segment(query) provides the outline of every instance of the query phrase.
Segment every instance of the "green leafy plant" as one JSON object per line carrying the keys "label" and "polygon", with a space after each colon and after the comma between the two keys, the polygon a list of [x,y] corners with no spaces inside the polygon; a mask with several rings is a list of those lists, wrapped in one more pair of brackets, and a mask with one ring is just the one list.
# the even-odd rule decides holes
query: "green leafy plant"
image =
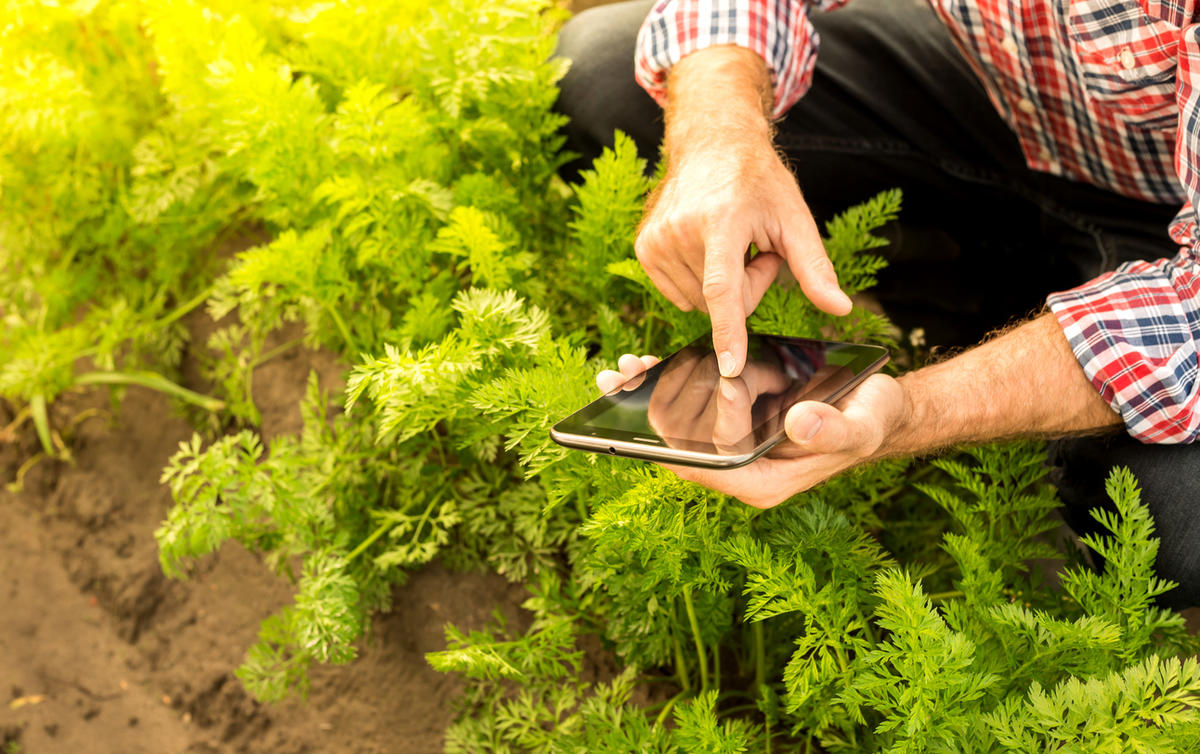
{"label": "green leafy plant", "polygon": [[[1119,469],[1108,481],[1115,512],[1095,514],[1108,534],[1084,538],[1106,565],[1098,572],[1051,545],[1057,503],[1036,443],[972,448],[928,462],[893,459],[856,469],[768,511],[757,511],[650,465],[568,451],[549,441],[548,426],[592,397],[594,373],[624,352],[666,353],[707,331],[704,314],[679,312],[655,291],[633,255],[634,228],[654,179],[625,135],[570,187],[555,175],[564,160],[555,86],[567,63],[550,59],[561,11],[544,0],[387,0],[374,4],[148,0],[51,5],[18,1],[0,39],[0,251],[0,396],[23,406],[14,428],[32,422],[45,452],[65,457],[70,445],[50,419],[50,404],[65,391],[95,385],[152,387],[215,416],[173,456],[162,477],[175,503],[156,535],[165,573],[186,579],[194,563],[232,540],[296,586],[293,602],[265,620],[237,675],[254,695],[271,701],[306,690],[312,663],[348,663],[406,575],[436,558],[458,568],[489,568],[528,588],[529,629],[518,632],[499,618],[481,631],[447,627],[447,648],[428,657],[435,668],[471,678],[446,739],[447,751],[892,752],[1192,751],[1200,741],[1200,676],[1183,620],[1154,602],[1173,586],[1152,573],[1158,543],[1133,477]],[[252,376],[258,366],[300,343],[332,352],[348,367],[344,394],[310,376],[299,433],[262,442]],[[848,293],[867,291],[882,266],[879,229],[899,216],[901,193],[891,190],[849,209],[825,227],[825,246]],[[844,319],[818,312],[793,285],[771,288],[749,323],[776,334],[894,343],[887,319],[859,305]],[[215,398],[178,384],[184,355],[198,358]],[[188,323],[207,316],[214,324],[204,343],[187,343]],[[609,653],[619,669],[597,675],[585,652]]]}
{"label": "green leafy plant", "polygon": [[45,454],[65,458],[69,452],[50,424],[47,407],[61,392],[79,385],[146,386],[211,411],[223,409],[222,401],[187,390],[172,380],[184,346],[180,318],[205,301],[204,280],[213,270],[207,251],[241,226],[240,204],[231,184],[211,179],[203,167],[178,173],[152,191],[148,187],[156,173],[165,171],[174,155],[161,154],[164,95],[157,84],[152,47],[143,32],[141,6],[112,2],[59,5],[17,1],[7,6],[5,30],[0,31],[0,202],[0,311],[6,329],[0,343],[0,396],[25,405],[18,417],[32,419]]}

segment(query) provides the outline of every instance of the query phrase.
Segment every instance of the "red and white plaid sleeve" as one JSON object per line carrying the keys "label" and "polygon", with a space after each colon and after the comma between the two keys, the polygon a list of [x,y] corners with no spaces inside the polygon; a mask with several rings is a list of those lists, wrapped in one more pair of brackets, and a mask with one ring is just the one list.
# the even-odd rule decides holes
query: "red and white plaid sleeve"
{"label": "red and white plaid sleeve", "polygon": [[1190,200],[1171,224],[1170,236],[1183,247],[1174,259],[1131,263],[1073,290],[1052,295],[1048,300],[1088,378],[1111,406],[1121,414],[1131,435],[1146,443],[1191,443],[1200,435],[1200,375],[1198,371],[1198,345],[1200,341],[1200,247],[1195,206],[1200,206],[1200,77],[1200,24],[1183,27],[1179,55],[1176,94],[1180,109],[1179,132],[1175,155],[1176,170]]}
{"label": "red and white plaid sleeve", "polygon": [[661,0],[652,9],[638,35],[635,71],[636,80],[660,105],[664,104],[666,78],[671,67],[687,54],[713,45],[732,44],[752,50],[765,60],[770,71],[774,94],[773,116],[780,117],[806,92],[810,84],[819,39],[807,15],[809,8],[831,9],[845,4],[849,0]]}

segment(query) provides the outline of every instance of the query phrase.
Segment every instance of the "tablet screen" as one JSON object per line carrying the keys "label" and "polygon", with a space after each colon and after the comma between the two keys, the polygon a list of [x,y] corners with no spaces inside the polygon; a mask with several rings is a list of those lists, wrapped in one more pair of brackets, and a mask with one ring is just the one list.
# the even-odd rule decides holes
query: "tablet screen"
{"label": "tablet screen", "polygon": [[559,424],[556,429],[565,432],[722,455],[746,453],[781,434],[787,409],[801,400],[826,400],[837,394],[863,372],[878,365],[887,352],[879,347],[753,334],[749,338],[746,367],[738,378],[721,379],[710,335],[704,336]]}

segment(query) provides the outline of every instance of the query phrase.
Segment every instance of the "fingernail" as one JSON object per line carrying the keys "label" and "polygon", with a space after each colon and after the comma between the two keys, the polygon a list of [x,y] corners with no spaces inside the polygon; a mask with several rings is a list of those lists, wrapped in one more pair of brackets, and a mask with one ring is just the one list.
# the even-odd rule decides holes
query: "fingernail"
{"label": "fingernail", "polygon": [[734,356],[729,351],[723,351],[718,358],[718,363],[720,372],[723,377],[732,377],[734,374],[736,363]]}
{"label": "fingernail", "polygon": [[723,379],[720,383],[720,393],[723,398],[730,401],[736,399],[737,395],[736,391],[733,386],[732,382]]}
{"label": "fingernail", "polygon": [[797,429],[797,433],[805,443],[812,440],[819,431],[823,423],[821,417],[815,414],[811,414],[806,418],[801,420],[799,427]]}

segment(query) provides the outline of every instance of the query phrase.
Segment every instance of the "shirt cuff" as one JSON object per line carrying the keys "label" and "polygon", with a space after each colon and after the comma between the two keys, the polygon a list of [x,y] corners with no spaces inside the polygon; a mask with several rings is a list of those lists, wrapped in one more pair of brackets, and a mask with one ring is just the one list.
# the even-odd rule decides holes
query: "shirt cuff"
{"label": "shirt cuff", "polygon": [[1191,202],[1189,200],[1171,222],[1169,226],[1169,236],[1182,247],[1192,248],[1197,246],[1200,241],[1197,234],[1197,216]]}
{"label": "shirt cuff", "polygon": [[1112,408],[1121,414],[1130,435],[1145,443],[1192,443],[1200,432],[1200,418],[1197,414],[1198,394],[1197,339],[1200,335],[1200,273],[1196,249],[1184,249],[1172,260],[1130,262],[1080,287],[1048,296],[1048,302],[1087,377]]}
{"label": "shirt cuff", "polygon": [[[639,31],[635,64],[635,79],[661,105],[665,104],[667,75],[672,67],[686,55],[709,46],[730,44],[752,50],[766,61],[773,89],[773,117],[781,117],[810,87],[819,39],[806,13],[811,0],[782,0],[750,2],[743,0],[663,0],[654,6]],[[840,5],[846,0],[825,0],[817,5]]]}

